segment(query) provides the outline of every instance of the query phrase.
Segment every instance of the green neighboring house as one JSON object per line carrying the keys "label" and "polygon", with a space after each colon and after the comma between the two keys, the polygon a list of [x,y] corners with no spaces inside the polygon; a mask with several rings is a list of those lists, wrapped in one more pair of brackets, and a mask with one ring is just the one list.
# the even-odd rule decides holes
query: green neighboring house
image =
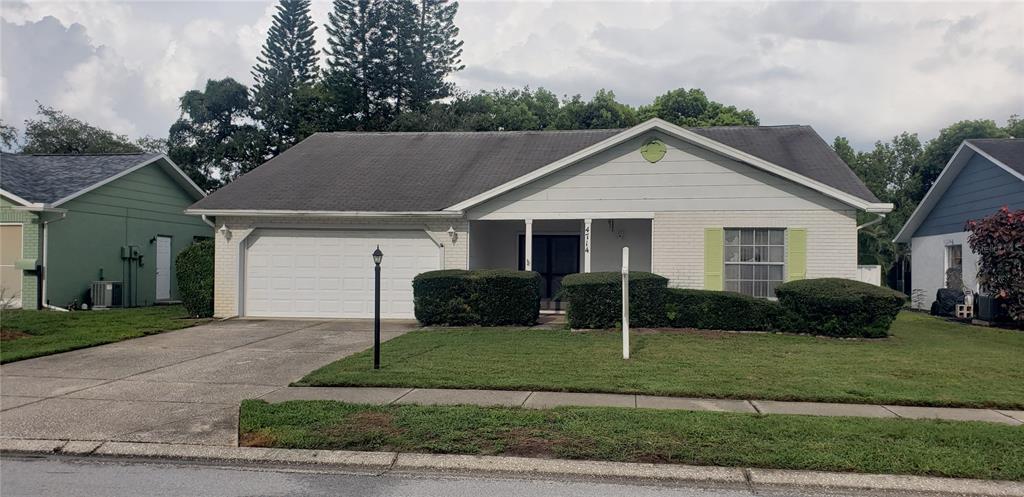
{"label": "green neighboring house", "polygon": [[176,254],[197,240],[212,237],[214,228],[202,219],[184,214],[184,209],[206,194],[163,154],[43,155],[20,155],[3,153],[0,157],[0,282],[5,304],[30,309],[52,306],[64,308],[74,303],[91,302],[90,288],[93,281],[121,282],[121,290],[110,303],[128,306],[141,306],[178,300],[174,266]]}

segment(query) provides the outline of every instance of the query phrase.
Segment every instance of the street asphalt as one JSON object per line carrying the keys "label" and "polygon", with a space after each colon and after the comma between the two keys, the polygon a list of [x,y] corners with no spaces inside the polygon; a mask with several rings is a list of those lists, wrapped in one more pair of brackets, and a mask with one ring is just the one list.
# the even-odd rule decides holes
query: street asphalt
{"label": "street asphalt", "polygon": [[[753,487],[709,488],[705,485],[676,483],[671,485],[639,484],[616,481],[578,480],[484,476],[453,476],[440,474],[394,473],[379,474],[333,471],[312,467],[230,466],[158,461],[139,461],[95,458],[6,456],[0,459],[0,494],[7,496],[42,497],[85,496],[169,496],[192,495],[217,496],[325,496],[460,497],[548,496],[561,497],[652,497],[661,496],[690,497],[799,497],[822,496],[847,497],[878,497],[896,495],[876,492],[833,493],[819,489],[810,490],[791,487]],[[897,495],[928,495],[901,493]]]}

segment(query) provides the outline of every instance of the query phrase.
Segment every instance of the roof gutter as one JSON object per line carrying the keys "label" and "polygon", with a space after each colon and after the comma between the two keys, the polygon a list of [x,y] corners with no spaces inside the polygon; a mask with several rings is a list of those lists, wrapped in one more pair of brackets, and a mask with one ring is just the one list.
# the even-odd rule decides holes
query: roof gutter
{"label": "roof gutter", "polygon": [[299,210],[264,210],[242,209],[186,209],[185,213],[190,215],[215,216],[262,217],[326,217],[349,218],[395,218],[400,217],[405,218],[412,217],[435,218],[461,218],[465,214],[461,211],[444,210],[440,211],[321,211]]}

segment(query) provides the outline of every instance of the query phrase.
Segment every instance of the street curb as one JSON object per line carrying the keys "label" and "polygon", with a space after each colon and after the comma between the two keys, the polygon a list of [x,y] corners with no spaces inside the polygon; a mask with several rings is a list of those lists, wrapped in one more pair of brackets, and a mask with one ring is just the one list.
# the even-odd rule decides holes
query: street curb
{"label": "street curb", "polygon": [[0,454],[61,454],[81,456],[133,457],[233,463],[303,464],[345,468],[380,474],[391,473],[443,472],[455,474],[486,474],[532,476],[560,476],[573,478],[629,479],[663,483],[680,482],[734,486],[764,487],[795,486],[816,489],[841,489],[1000,497],[1024,497],[1024,482],[982,480],[898,475],[880,475],[790,470],[754,469],[667,464],[627,463],[491,456],[446,455],[384,452],[370,452],[191,445],[182,444],[16,439],[0,439]]}

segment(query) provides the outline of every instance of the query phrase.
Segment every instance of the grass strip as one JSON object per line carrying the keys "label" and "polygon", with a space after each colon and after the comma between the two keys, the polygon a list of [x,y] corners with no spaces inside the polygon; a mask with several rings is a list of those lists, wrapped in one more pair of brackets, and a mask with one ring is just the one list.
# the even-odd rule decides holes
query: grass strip
{"label": "grass strip", "polygon": [[242,402],[240,420],[240,444],[264,447],[512,456],[770,468],[1014,480],[1024,480],[1024,428],[976,422],[768,415],[640,409],[567,407],[547,410],[469,406],[365,405],[326,401],[293,401],[271,404],[256,399]]}

